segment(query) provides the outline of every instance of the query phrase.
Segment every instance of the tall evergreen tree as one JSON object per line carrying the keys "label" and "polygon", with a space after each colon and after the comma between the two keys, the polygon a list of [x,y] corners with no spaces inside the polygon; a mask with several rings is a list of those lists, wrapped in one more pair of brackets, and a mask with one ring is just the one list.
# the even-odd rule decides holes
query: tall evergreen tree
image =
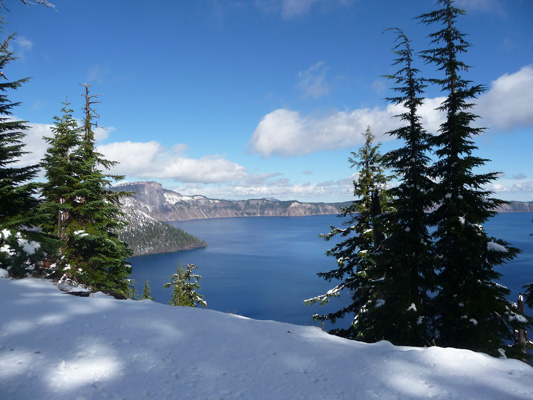
{"label": "tall evergreen tree", "polygon": [[504,202],[491,198],[492,193],[482,188],[497,177],[496,173],[477,174],[473,171],[489,161],[472,155],[476,148],[472,138],[482,132],[483,128],[473,126],[479,117],[472,113],[473,100],[486,89],[463,78],[461,74],[471,68],[458,58],[471,46],[466,40],[466,35],[457,28],[457,19],[466,12],[455,7],[453,0],[437,0],[438,10],[418,16],[421,22],[428,25],[440,25],[440,29],[430,35],[433,48],[423,51],[422,55],[426,62],[434,65],[445,76],[429,80],[439,86],[447,97],[438,109],[445,114],[445,120],[439,129],[438,134],[431,139],[431,144],[436,150],[438,160],[434,165],[432,174],[439,182],[435,185],[434,202],[439,206],[431,215],[431,220],[436,229],[433,235],[438,285],[438,292],[434,299],[436,311],[437,344],[481,351],[495,355],[513,339],[513,322],[517,317],[505,297],[510,291],[495,282],[500,276],[494,267],[514,258],[519,251],[505,242],[487,235],[481,225],[495,213],[494,209]]}
{"label": "tall evergreen tree", "polygon": [[[13,109],[20,103],[10,101],[7,94],[11,91],[15,90],[28,81],[27,78],[11,81],[5,73],[6,67],[15,59],[9,46],[15,35],[11,35],[0,43],[0,248],[0,266],[7,269],[12,277],[22,277],[30,270],[35,269],[36,264],[49,249],[49,245],[38,232],[29,229],[39,224],[39,216],[35,211],[39,203],[36,196],[39,185],[31,180],[35,178],[38,170],[38,165],[20,166],[21,157],[25,154],[24,145],[25,132],[28,128],[25,122],[16,120],[11,117]],[[0,16],[0,33],[3,33],[2,26],[4,20]]]}
{"label": "tall evergreen tree", "polygon": [[346,228],[337,228],[331,225],[331,232],[321,236],[327,241],[338,236],[345,239],[326,253],[337,260],[337,268],[317,275],[329,282],[340,282],[325,294],[306,300],[307,304],[319,303],[322,305],[328,303],[331,298],[339,296],[342,292],[351,294],[351,303],[334,312],[322,315],[314,314],[314,320],[328,320],[333,323],[347,316],[353,316],[353,321],[347,329],[337,329],[332,332],[342,336],[369,341],[374,340],[372,327],[376,322],[373,317],[375,310],[383,303],[383,294],[376,288],[376,281],[382,278],[376,266],[375,254],[380,251],[384,236],[383,227],[379,223],[378,215],[389,209],[385,188],[388,178],[385,173],[383,159],[379,151],[379,145],[373,145],[374,137],[369,126],[365,133],[365,143],[356,154],[354,151],[349,159],[352,167],[358,168],[358,178],[353,182],[355,199],[349,207],[344,208],[339,216],[347,219],[345,222]]}
{"label": "tall evergreen tree", "polygon": [[[6,66],[15,59],[8,46],[15,36],[11,35],[0,44],[0,182],[0,228],[13,228],[17,229],[23,226],[31,226],[35,223],[34,208],[39,204],[35,196],[38,188],[38,184],[28,182],[37,176],[38,165],[24,167],[15,165],[25,153],[23,140],[26,136],[24,132],[28,129],[24,121],[15,120],[11,117],[13,109],[21,103],[10,102],[6,92],[15,90],[28,81],[28,78],[10,81],[4,72]],[[4,21],[0,16],[0,26]]]}
{"label": "tall evergreen tree", "polygon": [[388,166],[392,169],[399,182],[398,186],[389,189],[393,211],[383,216],[389,231],[387,237],[383,244],[384,251],[380,252],[377,259],[385,278],[378,284],[384,294],[383,304],[378,311],[381,315],[382,323],[374,327],[375,338],[383,337],[397,345],[426,345],[430,339],[431,314],[429,296],[434,284],[434,272],[431,257],[431,239],[428,229],[428,220],[426,212],[431,205],[430,193],[432,185],[429,175],[428,167],[429,135],[422,126],[418,111],[423,102],[423,90],[425,86],[422,79],[418,77],[419,71],[414,65],[413,52],[408,39],[402,30],[395,28],[398,44],[393,50],[397,57],[393,63],[401,68],[393,75],[386,76],[397,85],[392,89],[399,95],[387,99],[390,103],[403,106],[406,111],[396,116],[402,121],[403,126],[387,133],[404,142],[403,147],[389,152],[386,156]]}
{"label": "tall evergreen tree", "polygon": [[123,228],[122,214],[119,208],[119,198],[130,193],[108,190],[111,182],[124,178],[120,176],[105,174],[100,168],[108,169],[117,163],[106,160],[95,150],[94,127],[94,119],[97,115],[94,111],[95,97],[89,94],[89,86],[85,85],[85,98],[83,126],[81,128],[81,141],[72,156],[79,161],[79,166],[76,165],[74,190],[69,194],[74,200],[75,206],[69,209],[69,220],[65,235],[65,249],[63,255],[72,268],[71,276],[77,281],[95,290],[101,290],[111,292],[121,296],[128,297],[129,288],[127,279],[132,269],[125,259],[131,254],[125,243],[118,239],[117,232]]}
{"label": "tall evergreen tree", "polygon": [[66,231],[72,211],[78,204],[74,191],[79,178],[81,161],[76,152],[81,141],[80,129],[67,100],[62,111],[63,115],[59,117],[54,117],[55,123],[52,129],[54,136],[44,138],[48,145],[47,151],[41,164],[45,172],[46,181],[42,188],[42,196],[46,200],[41,209],[43,214],[47,215],[47,219],[42,225],[43,230],[52,233],[61,240],[66,240]]}

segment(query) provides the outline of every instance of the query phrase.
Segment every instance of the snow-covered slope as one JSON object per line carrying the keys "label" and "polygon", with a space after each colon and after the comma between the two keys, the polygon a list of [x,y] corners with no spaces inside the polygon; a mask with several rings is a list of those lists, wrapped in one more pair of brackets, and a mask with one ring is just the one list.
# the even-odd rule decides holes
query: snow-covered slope
{"label": "snow-covered slope", "polygon": [[121,199],[121,209],[124,214],[123,219],[129,224],[119,232],[119,238],[127,243],[129,248],[133,251],[133,255],[169,252],[192,249],[206,246],[205,242],[187,233],[180,229],[156,220],[139,208],[137,201],[130,197],[125,197]]}
{"label": "snow-covered slope", "polygon": [[208,310],[167,306],[149,301],[119,301],[100,294],[87,298],[76,297],[61,293],[48,281],[32,279],[18,280],[0,279],[0,399],[74,400],[79,399],[336,399],[533,399],[533,368],[519,361],[498,359],[469,351],[434,347],[426,349],[393,346],[386,342],[367,344],[346,340],[326,334],[319,329],[269,321],[258,321]]}

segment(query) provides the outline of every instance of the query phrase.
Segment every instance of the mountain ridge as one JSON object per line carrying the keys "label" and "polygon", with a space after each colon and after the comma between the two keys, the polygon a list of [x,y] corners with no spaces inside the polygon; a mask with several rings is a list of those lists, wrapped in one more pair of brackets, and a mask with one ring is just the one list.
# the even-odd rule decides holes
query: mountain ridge
{"label": "mountain ridge", "polygon": [[[316,203],[293,200],[262,199],[234,200],[211,199],[201,195],[188,196],[164,188],[160,183],[153,181],[142,181],[144,182],[123,183],[114,187],[117,190],[123,190],[133,192],[131,207],[143,212],[158,221],[180,221],[198,219],[237,217],[268,216],[303,216],[339,214],[342,207],[348,206],[352,201],[330,203],[320,202]],[[533,202],[511,201],[495,210],[499,212],[533,212]]]}
{"label": "mountain ridge", "polygon": [[286,201],[270,199],[229,200],[211,199],[201,195],[187,196],[164,188],[158,182],[149,181],[145,182],[124,183],[113,187],[117,190],[129,191],[134,193],[131,198],[133,204],[129,205],[159,221],[180,221],[198,219],[237,217],[268,216],[301,216],[339,214],[341,207],[350,203],[310,203],[293,200]]}

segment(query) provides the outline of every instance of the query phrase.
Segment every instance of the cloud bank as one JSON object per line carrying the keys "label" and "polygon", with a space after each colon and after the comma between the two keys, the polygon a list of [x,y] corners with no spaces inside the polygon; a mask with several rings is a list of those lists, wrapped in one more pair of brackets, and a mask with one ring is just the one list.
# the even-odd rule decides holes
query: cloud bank
{"label": "cloud bank", "polygon": [[[348,111],[335,111],[323,114],[302,115],[300,112],[288,109],[278,109],[264,116],[256,128],[248,145],[249,151],[268,157],[275,155],[283,157],[300,156],[320,151],[357,146],[363,143],[362,134],[369,125],[379,142],[391,139],[385,133],[398,127],[400,123],[394,116],[402,112],[401,107],[390,104],[384,108],[367,108]],[[521,127],[533,127],[533,114],[530,109],[533,102],[533,64],[522,68],[516,73],[503,75],[491,83],[491,89],[478,99],[474,112],[482,117],[481,125],[502,132],[508,132]],[[443,120],[443,114],[436,110],[445,97],[438,97],[431,99],[426,99],[419,111],[425,129],[429,132],[436,133]]]}
{"label": "cloud bank", "polygon": [[211,183],[225,183],[242,179],[247,175],[246,168],[221,157],[217,156],[206,156],[199,159],[188,158],[183,154],[184,146],[180,145],[175,146],[169,150],[156,141],[144,142],[116,142],[96,147],[107,159],[119,162],[111,171],[116,174],[145,179],[161,179],[176,180],[184,182]]}
{"label": "cloud bank", "polygon": [[486,120],[491,127],[505,131],[511,131],[516,128],[527,127],[533,127],[533,65],[529,65],[521,68],[518,72],[511,74],[505,74],[492,82],[490,90],[479,98],[478,104],[476,112],[484,118],[484,124]]}

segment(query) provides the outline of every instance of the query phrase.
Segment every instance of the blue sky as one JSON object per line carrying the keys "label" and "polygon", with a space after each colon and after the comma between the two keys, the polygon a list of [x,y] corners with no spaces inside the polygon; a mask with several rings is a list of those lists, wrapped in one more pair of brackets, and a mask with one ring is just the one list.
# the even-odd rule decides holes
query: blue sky
{"label": "blue sky", "polygon": [[[402,144],[384,134],[399,123],[391,117],[399,111],[383,100],[391,94],[391,83],[381,76],[396,72],[392,64],[395,34],[383,31],[391,26],[404,29],[416,51],[428,48],[427,35],[438,28],[419,25],[412,18],[434,9],[430,0],[193,0],[128,1],[94,0],[55,0],[56,11],[40,6],[24,6],[20,1],[6,0],[9,11],[1,11],[8,23],[4,31],[19,33],[13,48],[19,57],[5,72],[10,79],[32,76],[31,81],[10,97],[23,103],[14,111],[15,116],[30,122],[27,163],[39,160],[44,152],[43,138],[67,97],[81,119],[82,83],[88,83],[99,97],[99,149],[107,158],[121,162],[112,172],[126,175],[128,181],[155,180],[180,193],[230,199],[270,197],[306,201],[351,201],[353,173],[346,159],[362,144],[362,134],[368,124],[386,152]],[[489,88],[478,100],[475,110],[488,130],[476,140],[479,156],[492,160],[479,172],[498,171],[503,173],[490,187],[500,199],[533,201],[533,2],[529,0],[458,0],[456,4],[469,12],[459,23],[473,45],[463,59],[473,67],[463,76]],[[427,130],[436,132],[440,116],[434,109],[442,99],[438,88],[428,87],[422,111]],[[418,66],[428,78],[440,76],[433,68],[419,61]]]}

